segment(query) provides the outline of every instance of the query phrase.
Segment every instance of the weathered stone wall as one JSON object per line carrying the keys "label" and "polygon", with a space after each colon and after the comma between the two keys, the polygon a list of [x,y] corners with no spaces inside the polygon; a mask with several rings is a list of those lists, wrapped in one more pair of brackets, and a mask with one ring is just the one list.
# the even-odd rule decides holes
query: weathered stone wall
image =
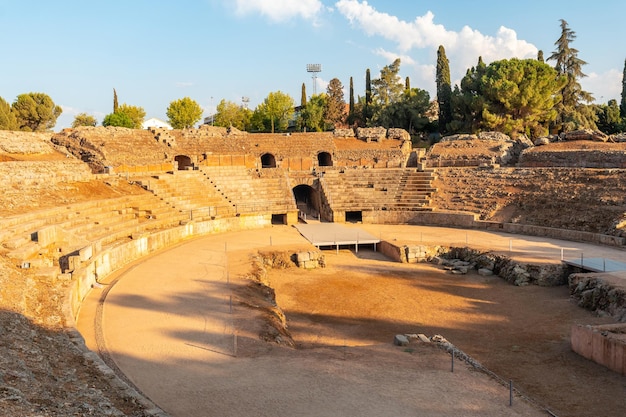
{"label": "weathered stone wall", "polygon": [[[89,164],[94,172],[104,172],[109,166],[118,169],[123,166],[125,171],[132,173],[131,166],[152,167],[173,162],[176,156],[182,155],[190,157],[193,164],[215,165],[244,165],[250,168],[261,167],[260,159],[263,154],[274,155],[277,167],[295,170],[309,170],[318,165],[318,153],[323,152],[330,154],[335,166],[399,167],[405,165],[411,150],[409,140],[387,140],[368,143],[351,136],[335,136],[330,132],[319,133],[257,134],[248,134],[244,132],[229,132],[226,128],[206,127],[192,129],[165,131],[128,129],[122,128],[84,127],[76,129],[67,129],[51,137],[54,143],[65,148],[76,157]],[[393,131],[394,136],[402,136],[401,132]],[[387,130],[382,128],[383,136],[387,134]]]}
{"label": "weathered stone wall", "polygon": [[[612,246],[622,246],[626,245],[626,237],[587,232],[577,230],[563,229],[523,224],[509,223],[499,223],[495,228],[504,232],[524,235],[545,237],[550,238],[582,242],[589,242],[597,244]],[[491,228],[486,224],[484,225]]]}
{"label": "weathered stone wall", "polygon": [[473,213],[451,212],[408,211],[394,211],[377,210],[373,211],[364,211],[362,214],[364,223],[385,224],[400,224],[423,225],[437,225],[451,227],[459,227],[472,228],[476,227],[475,221],[477,216]]}
{"label": "weathered stone wall", "polygon": [[580,273],[569,274],[568,281],[571,297],[578,302],[579,306],[588,310],[596,312],[603,315],[608,315],[621,322],[626,322],[626,289],[619,278],[611,278],[610,274]]}
{"label": "weathered stone wall", "polygon": [[560,167],[583,168],[617,168],[621,169],[626,168],[626,152],[621,150],[592,151],[594,152],[583,150],[551,151],[544,149],[540,150],[530,149],[523,152],[520,157],[519,166],[526,167]]}
{"label": "weathered stone wall", "polygon": [[497,275],[513,285],[520,286],[532,285],[547,286],[555,286],[567,284],[567,267],[561,263],[536,264],[519,262],[505,256],[476,250],[468,247],[452,247],[409,244],[399,244],[383,241],[378,244],[379,251],[395,261],[405,263],[432,262],[442,265],[453,273],[464,274],[473,269],[482,275]]}
{"label": "weathered stone wall", "polygon": [[16,186],[20,188],[31,186],[51,184],[62,182],[75,181],[90,181],[93,177],[88,166],[72,157],[65,160],[55,161],[13,161],[0,163],[0,183],[3,189],[7,189]]}
{"label": "weathered stone wall", "polygon": [[74,129],[66,129],[52,136],[52,142],[67,149],[70,153],[90,166],[93,172],[98,173],[105,172],[105,166],[117,167],[121,165],[138,165],[143,166],[168,162],[172,162],[177,153],[167,144],[157,141],[154,134],[147,130],[131,129],[116,127],[83,127]]}
{"label": "weathered stone wall", "polygon": [[326,267],[325,258],[321,251],[311,251],[299,252],[295,254],[296,265],[300,268],[307,269],[313,269]]}
{"label": "weathered stone wall", "polygon": [[0,130],[0,154],[15,154],[24,155],[47,154],[53,154],[55,151],[50,142],[51,133],[36,133],[30,132],[8,131]]}
{"label": "weathered stone wall", "polygon": [[182,226],[140,236],[126,243],[118,245],[99,253],[89,259],[77,269],[68,274],[63,274],[62,278],[72,282],[67,299],[66,312],[67,317],[76,317],[81,303],[96,282],[98,277],[105,277],[112,272],[133,261],[161,249],[169,247],[185,239],[204,235],[229,231],[259,228],[271,225],[271,215],[259,215],[255,216],[243,216],[196,223],[190,222]]}
{"label": "weathered stone wall", "polygon": [[626,375],[626,325],[622,324],[611,324],[613,325],[589,326],[578,325],[572,326],[570,338],[572,350],[582,356],[623,375]]}
{"label": "weathered stone wall", "polygon": [[484,132],[477,135],[461,134],[444,137],[440,142],[435,144],[429,149],[423,162],[426,167],[455,167],[489,165],[497,164],[504,165],[516,163],[522,150],[533,144],[523,137],[515,140],[499,132]]}
{"label": "weathered stone wall", "polygon": [[436,178],[432,185],[438,190],[433,196],[432,206],[437,209],[459,212],[463,211],[478,214],[481,220],[558,228],[621,236],[626,234],[624,230],[618,228],[622,215],[626,210],[626,171],[614,169],[607,170],[555,168],[495,168],[491,169],[465,168],[451,169],[437,169]]}

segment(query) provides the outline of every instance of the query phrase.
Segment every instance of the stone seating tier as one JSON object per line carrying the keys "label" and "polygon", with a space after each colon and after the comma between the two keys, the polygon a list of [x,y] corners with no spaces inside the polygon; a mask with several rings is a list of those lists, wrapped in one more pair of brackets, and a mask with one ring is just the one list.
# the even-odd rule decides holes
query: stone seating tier
{"label": "stone seating tier", "polygon": [[239,213],[249,213],[263,211],[274,213],[283,213],[297,210],[292,192],[289,186],[285,171],[280,169],[271,169],[273,175],[267,176],[260,172],[250,170],[244,167],[202,167],[201,169],[209,181],[233,203]]}
{"label": "stone seating tier", "polygon": [[436,190],[430,185],[433,178],[432,172],[418,172],[413,169],[393,169],[351,170],[330,170],[325,172],[322,181],[327,200],[333,210],[345,211],[364,210],[430,210],[431,195]]}
{"label": "stone seating tier", "polygon": [[[232,216],[236,212],[233,203],[212,185],[200,171],[176,171],[174,175],[166,174],[139,179],[140,183],[172,207],[188,213],[190,217],[197,220],[228,216]],[[152,211],[150,215],[158,216],[159,214]]]}
{"label": "stone seating tier", "polygon": [[[157,197],[147,194],[86,202],[0,219],[0,247],[10,258],[20,262],[32,260],[45,254],[49,262],[54,262],[60,257],[89,244],[97,243],[99,247],[105,247],[120,239],[126,239],[134,233],[173,226],[188,218],[188,214],[183,213],[166,206]],[[42,241],[41,232],[52,226],[58,227],[62,236],[52,242]],[[162,219],[156,221],[145,217],[145,213],[161,207]]]}

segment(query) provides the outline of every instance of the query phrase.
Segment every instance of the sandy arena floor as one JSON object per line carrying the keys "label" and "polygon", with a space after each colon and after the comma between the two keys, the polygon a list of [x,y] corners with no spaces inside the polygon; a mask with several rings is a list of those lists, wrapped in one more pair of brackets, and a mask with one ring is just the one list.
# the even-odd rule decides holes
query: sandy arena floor
{"label": "sandy arena floor", "polygon": [[[535,405],[545,406],[558,416],[621,416],[626,405],[626,379],[574,354],[569,347],[569,329],[573,323],[605,323],[611,320],[595,317],[570,301],[567,288],[513,287],[497,277],[451,275],[429,264],[410,265],[394,263],[369,249],[326,251],[327,268],[308,272],[294,268],[271,271],[269,278],[297,346],[296,350],[259,340],[262,313],[242,297],[249,282],[243,277],[250,268],[249,254],[257,248],[278,250],[310,247],[292,227],[280,226],[258,231],[221,234],[191,241],[136,263],[108,279],[104,288],[92,291],[81,310],[78,325],[90,348],[109,356],[135,385],[172,416],[331,416],[418,416],[499,416],[506,415],[535,416],[547,415]],[[359,225],[373,235],[390,240],[492,247],[524,260],[559,262],[562,247],[566,256],[582,253],[588,256],[623,258],[624,252],[582,244],[453,229],[400,226]],[[413,343],[409,349],[391,345],[396,333],[440,334],[506,381],[510,380],[534,405],[517,396],[509,408],[509,388],[457,361],[452,374],[449,354],[431,346]]]}

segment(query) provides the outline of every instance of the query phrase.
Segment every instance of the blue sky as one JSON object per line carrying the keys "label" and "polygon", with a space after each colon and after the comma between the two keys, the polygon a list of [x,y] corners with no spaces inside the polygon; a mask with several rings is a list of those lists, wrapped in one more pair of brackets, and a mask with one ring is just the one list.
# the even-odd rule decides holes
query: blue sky
{"label": "blue sky", "polygon": [[112,92],[115,87],[120,102],[143,107],[148,116],[166,120],[166,109],[171,101],[190,96],[206,110],[204,116],[211,114],[222,98],[240,104],[242,97],[249,97],[252,110],[271,92],[281,90],[299,102],[302,82],[306,84],[307,95],[313,94],[313,81],[305,66],[311,63],[323,65],[316,84],[317,93],[324,91],[329,80],[337,77],[346,88],[346,102],[350,76],[354,78],[355,95],[364,95],[365,72],[369,67],[373,79],[378,77],[380,69],[398,57],[402,60],[400,75],[411,79],[411,86],[425,89],[435,96],[436,47],[444,45],[450,64],[453,83],[459,82],[467,68],[475,64],[479,55],[487,62],[510,57],[535,58],[540,48],[547,58],[555,49],[554,43],[560,34],[560,19],[565,19],[578,36],[571,46],[579,50],[579,58],[588,62],[582,84],[601,103],[620,98],[626,48],[623,25],[626,3],[622,0],[585,1],[540,0],[511,1],[499,0],[441,0],[437,1],[397,0],[106,0],[0,0],[0,26],[3,30],[3,67],[0,79],[0,96],[10,103],[21,93],[44,92],[65,109],[54,130],[69,126],[77,113],[86,112],[100,120],[112,110]]}

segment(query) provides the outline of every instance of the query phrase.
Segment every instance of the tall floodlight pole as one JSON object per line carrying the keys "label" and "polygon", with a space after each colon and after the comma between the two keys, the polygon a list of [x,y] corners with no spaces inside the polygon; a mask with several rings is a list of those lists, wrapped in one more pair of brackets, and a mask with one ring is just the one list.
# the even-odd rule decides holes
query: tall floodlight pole
{"label": "tall floodlight pole", "polygon": [[307,64],[306,68],[308,73],[312,73],[313,85],[313,95],[317,94],[316,93],[316,84],[317,74],[321,72],[322,71],[321,66],[321,64]]}

